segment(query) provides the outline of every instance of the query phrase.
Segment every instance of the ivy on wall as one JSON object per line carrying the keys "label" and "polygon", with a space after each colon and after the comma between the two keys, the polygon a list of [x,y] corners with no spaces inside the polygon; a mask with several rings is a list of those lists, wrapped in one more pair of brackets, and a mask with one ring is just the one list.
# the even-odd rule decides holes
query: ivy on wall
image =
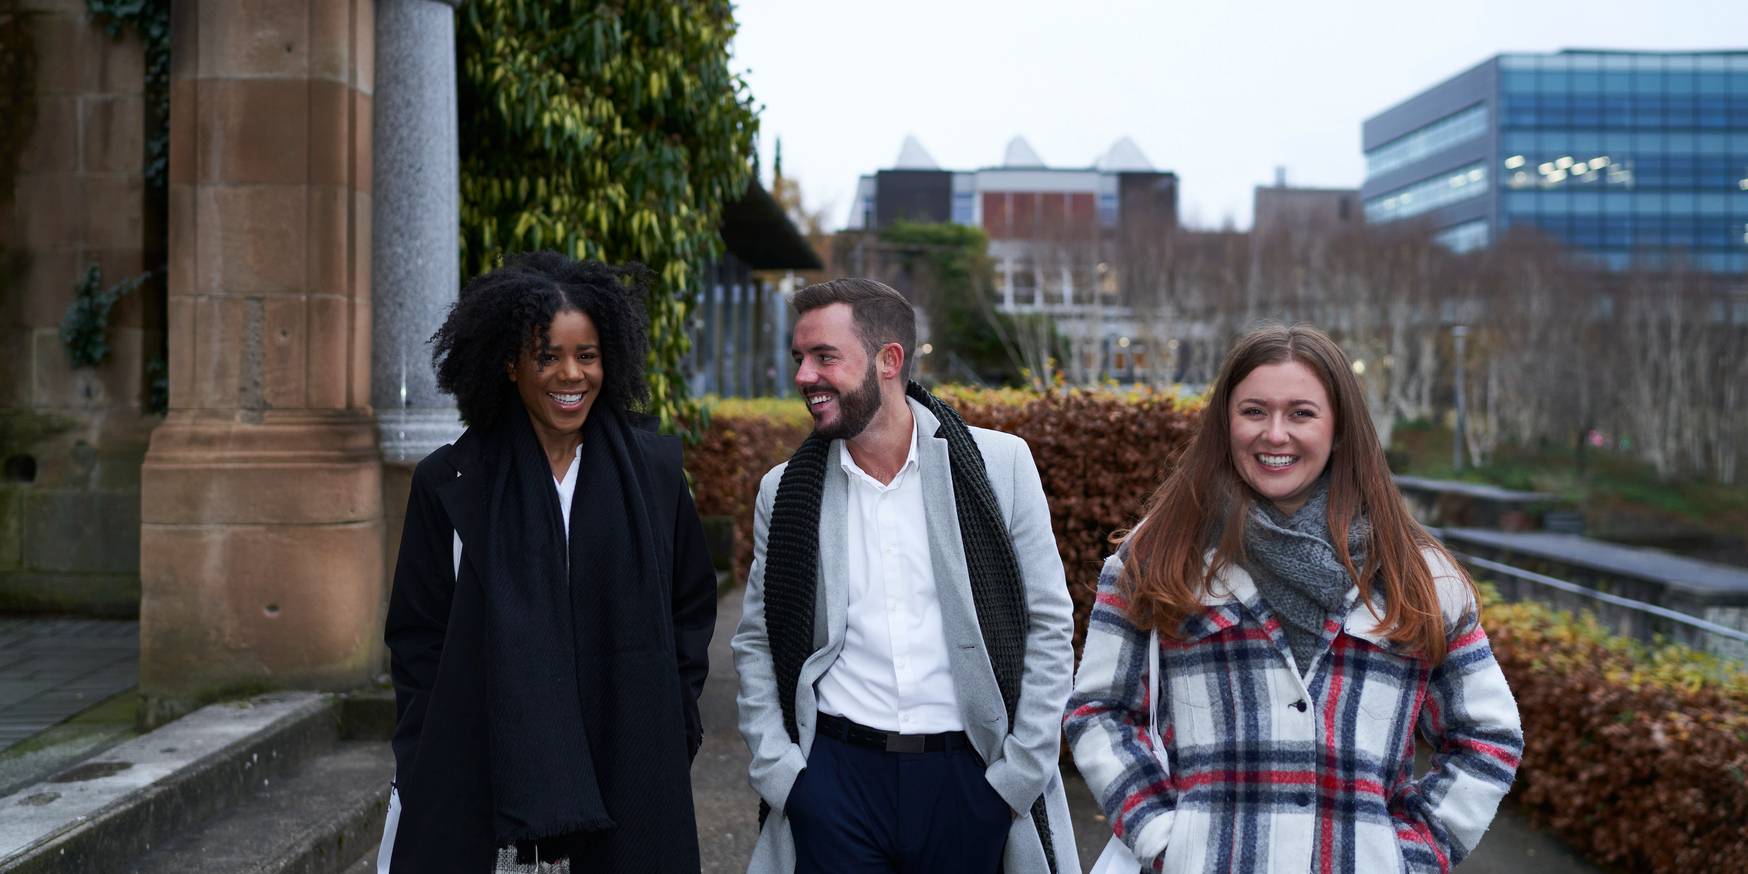
{"label": "ivy on wall", "polygon": [[145,48],[144,95],[146,123],[144,177],[153,194],[162,195],[166,190],[169,141],[170,31],[170,0],[87,0],[87,8],[112,39],[120,39],[130,29],[140,37]]}
{"label": "ivy on wall", "polygon": [[[142,172],[147,190],[148,208],[159,211],[161,220],[148,224],[156,234],[167,234],[167,163],[169,147],[170,44],[170,0],[86,0],[87,9],[111,39],[123,39],[130,30],[141,39],[145,55],[143,90],[146,124]],[[152,279],[152,270],[103,289],[99,269],[92,265],[80,283],[78,293],[62,319],[61,338],[75,367],[98,365],[108,354],[107,330],[109,313],[114,303]],[[163,414],[168,408],[166,349],[160,348],[146,364],[145,411]],[[160,238],[147,250],[164,251],[168,241]]]}
{"label": "ivy on wall", "polygon": [[506,252],[547,249],[614,262],[637,261],[650,267],[658,279],[650,299],[652,412],[672,431],[690,409],[680,366],[691,345],[683,329],[706,263],[723,250],[717,227],[723,205],[745,192],[758,118],[745,82],[728,69],[728,43],[736,31],[730,4],[719,0],[560,0],[532,3],[515,0],[472,0],[461,7],[458,28],[462,263],[466,276],[492,268]]}
{"label": "ivy on wall", "polygon": [[60,335],[74,367],[96,367],[108,357],[108,321],[110,312],[115,303],[144,284],[152,276],[150,272],[131,277],[107,288],[103,287],[100,268],[92,264],[77,287],[75,296],[63,318]]}

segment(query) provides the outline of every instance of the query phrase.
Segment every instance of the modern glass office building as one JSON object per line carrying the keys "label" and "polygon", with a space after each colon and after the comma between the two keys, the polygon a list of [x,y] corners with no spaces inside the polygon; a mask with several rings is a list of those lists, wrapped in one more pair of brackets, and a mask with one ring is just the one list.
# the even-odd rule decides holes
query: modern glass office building
{"label": "modern glass office building", "polygon": [[1515,228],[1534,227],[1612,269],[1690,267],[1718,273],[1748,273],[1748,51],[1656,52],[1569,50],[1554,54],[1503,54],[1489,59],[1365,121],[1362,136],[1367,168],[1361,194],[1368,223],[1420,220],[1434,228],[1435,239],[1458,252],[1488,246]]}

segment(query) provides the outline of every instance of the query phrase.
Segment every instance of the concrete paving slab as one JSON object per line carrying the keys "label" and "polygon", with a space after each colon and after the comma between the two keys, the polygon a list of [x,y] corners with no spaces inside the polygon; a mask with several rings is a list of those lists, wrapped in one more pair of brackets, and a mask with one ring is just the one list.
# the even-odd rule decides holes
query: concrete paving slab
{"label": "concrete paving slab", "polygon": [[103,700],[138,685],[138,622],[48,617],[0,619],[0,751],[40,733]]}
{"label": "concrete paving slab", "polygon": [[71,765],[84,760],[137,735],[138,696],[134,689],[85,709],[76,716],[44,731],[35,733],[0,752],[0,798],[45,779]]}

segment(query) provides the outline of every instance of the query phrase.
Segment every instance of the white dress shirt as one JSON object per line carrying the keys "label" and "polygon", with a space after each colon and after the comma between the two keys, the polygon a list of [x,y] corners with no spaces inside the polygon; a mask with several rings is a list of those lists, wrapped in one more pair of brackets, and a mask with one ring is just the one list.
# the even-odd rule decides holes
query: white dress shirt
{"label": "white dress shirt", "polygon": [[917,454],[917,433],[914,419],[908,458],[890,483],[882,484],[861,469],[845,448],[841,464],[849,479],[847,517],[847,624],[842,652],[817,683],[818,709],[878,729],[909,734],[927,734],[963,730],[936,591]]}
{"label": "white dress shirt", "polygon": [[[569,520],[571,513],[571,504],[577,482],[580,459],[580,443],[564,477],[554,479],[554,484],[560,504],[563,523],[562,528],[568,546]],[[463,545],[458,530],[453,533],[452,554],[454,577],[459,578]],[[566,559],[568,568],[569,555],[567,549]]]}
{"label": "white dress shirt", "polygon": [[569,527],[572,500],[577,482],[581,447],[580,442],[563,478],[554,480],[561,508],[564,535],[568,545]]}

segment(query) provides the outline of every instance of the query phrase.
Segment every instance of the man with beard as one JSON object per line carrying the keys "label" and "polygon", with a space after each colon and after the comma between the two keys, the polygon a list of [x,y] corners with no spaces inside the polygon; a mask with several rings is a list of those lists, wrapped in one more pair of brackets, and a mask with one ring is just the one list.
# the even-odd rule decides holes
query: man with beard
{"label": "man with beard", "polygon": [[795,296],[794,377],[814,421],[814,431],[792,457],[763,477],[755,510],[755,552],[734,649],[740,680],[740,729],[751,750],[750,783],[761,797],[761,829],[749,872],[921,872],[1053,874],[1079,871],[1057,762],[1061,717],[1071,683],[1072,608],[1038,472],[1023,439],[966,425],[952,409],[908,380],[916,331],[914,312],[898,291],[868,279],[841,279],[808,287]]}

